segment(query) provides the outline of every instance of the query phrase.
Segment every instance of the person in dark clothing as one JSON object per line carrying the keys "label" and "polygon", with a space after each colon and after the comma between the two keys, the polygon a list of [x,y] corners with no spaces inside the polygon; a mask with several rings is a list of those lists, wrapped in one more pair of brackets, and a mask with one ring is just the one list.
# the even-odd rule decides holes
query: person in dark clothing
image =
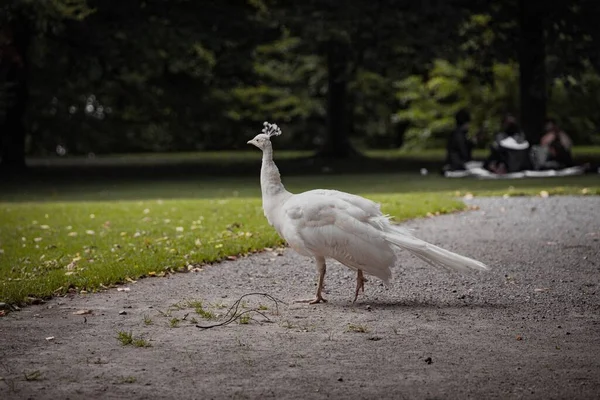
{"label": "person in dark clothing", "polygon": [[530,149],[530,144],[526,139],[524,134],[521,130],[514,115],[508,114],[503,118],[502,127],[502,131],[496,135],[490,149],[490,155],[484,163],[484,168],[492,172],[499,174],[511,173],[531,169],[531,162],[529,153]]}
{"label": "person in dark clothing", "polygon": [[467,137],[470,119],[470,114],[466,109],[462,109],[455,114],[456,127],[448,139],[446,148],[447,152],[445,164],[443,171],[450,171],[465,170],[465,163],[472,161],[472,150],[475,146],[475,142]]}

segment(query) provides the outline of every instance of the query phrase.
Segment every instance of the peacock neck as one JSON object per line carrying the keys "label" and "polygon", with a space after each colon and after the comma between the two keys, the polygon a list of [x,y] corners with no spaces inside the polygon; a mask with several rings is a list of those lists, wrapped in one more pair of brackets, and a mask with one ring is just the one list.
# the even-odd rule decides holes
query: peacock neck
{"label": "peacock neck", "polygon": [[261,172],[261,187],[263,199],[279,195],[279,194],[286,193],[286,191],[281,181],[279,170],[273,160],[273,153],[272,148],[269,146],[263,150],[263,154]]}

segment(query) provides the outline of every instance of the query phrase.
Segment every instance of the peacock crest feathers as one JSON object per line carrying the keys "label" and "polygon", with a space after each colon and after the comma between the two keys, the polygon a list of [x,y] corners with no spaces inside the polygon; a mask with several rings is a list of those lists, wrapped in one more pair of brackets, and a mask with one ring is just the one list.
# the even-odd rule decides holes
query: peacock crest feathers
{"label": "peacock crest feathers", "polygon": [[282,131],[281,130],[277,125],[278,124],[272,124],[266,121],[263,124],[263,126],[262,133],[268,136],[268,137],[277,136],[281,135]]}

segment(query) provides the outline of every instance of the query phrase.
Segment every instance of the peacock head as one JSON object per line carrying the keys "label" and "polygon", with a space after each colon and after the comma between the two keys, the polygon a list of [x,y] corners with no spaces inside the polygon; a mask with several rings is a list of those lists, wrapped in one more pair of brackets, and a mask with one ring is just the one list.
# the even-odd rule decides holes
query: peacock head
{"label": "peacock head", "polygon": [[280,128],[275,124],[271,124],[265,121],[263,125],[262,133],[259,134],[249,141],[247,143],[255,146],[262,150],[264,150],[271,146],[270,138],[273,136],[277,136],[282,133]]}

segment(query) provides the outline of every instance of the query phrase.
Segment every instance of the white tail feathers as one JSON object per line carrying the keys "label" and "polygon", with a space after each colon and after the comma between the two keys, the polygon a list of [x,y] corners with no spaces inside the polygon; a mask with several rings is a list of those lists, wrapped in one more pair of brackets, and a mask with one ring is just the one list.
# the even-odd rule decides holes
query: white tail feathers
{"label": "white tail feathers", "polygon": [[405,229],[388,224],[384,229],[385,235],[385,239],[389,242],[399,247],[409,251],[419,258],[433,266],[437,266],[456,271],[462,272],[466,272],[474,270],[488,270],[489,268],[481,262],[475,260],[444,249],[424,241],[413,236]]}

